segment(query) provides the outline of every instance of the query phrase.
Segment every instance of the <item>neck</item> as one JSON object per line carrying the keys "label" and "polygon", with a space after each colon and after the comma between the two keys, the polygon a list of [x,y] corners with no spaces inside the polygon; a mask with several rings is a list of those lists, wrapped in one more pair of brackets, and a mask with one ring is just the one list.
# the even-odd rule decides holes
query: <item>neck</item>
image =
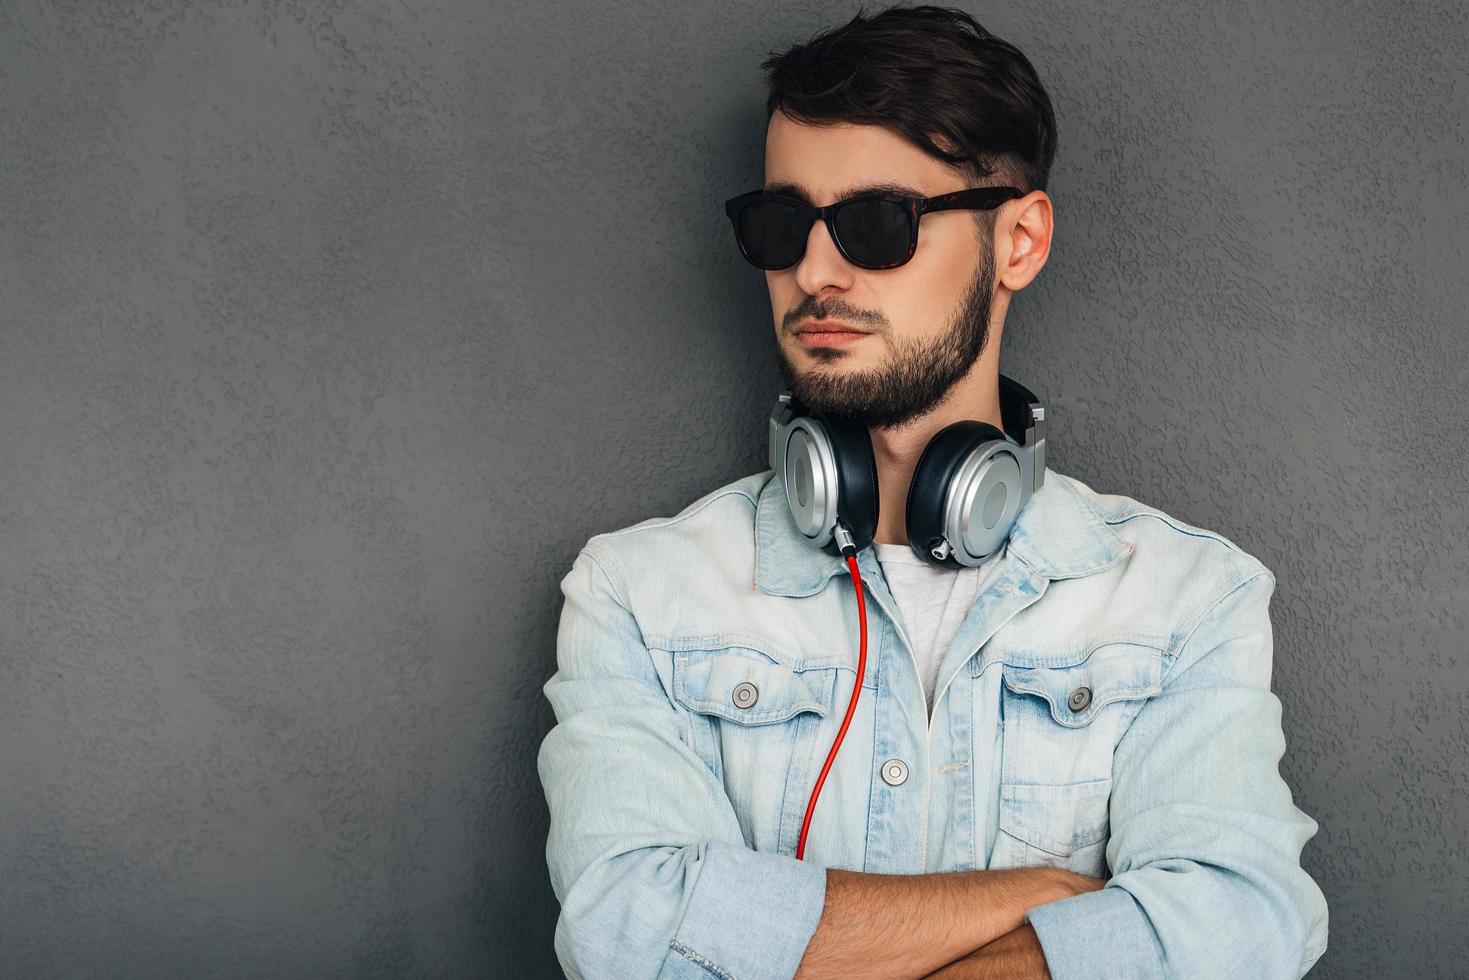
{"label": "neck", "polygon": [[870,429],[878,477],[879,499],[879,519],[875,541],[887,544],[907,544],[905,502],[915,467],[924,448],[935,434],[952,423],[963,420],[980,420],[1003,430],[998,387],[998,344],[992,344],[948,394],[931,412],[900,427]]}

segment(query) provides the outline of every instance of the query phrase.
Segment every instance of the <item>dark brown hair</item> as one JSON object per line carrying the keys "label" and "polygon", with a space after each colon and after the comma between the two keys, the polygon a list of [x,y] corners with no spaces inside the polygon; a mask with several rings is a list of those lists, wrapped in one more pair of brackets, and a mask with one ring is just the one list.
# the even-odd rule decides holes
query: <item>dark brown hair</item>
{"label": "dark brown hair", "polygon": [[779,109],[794,120],[810,125],[838,122],[881,125],[905,137],[930,154],[960,168],[970,179],[987,182],[993,175],[1025,192],[1045,188],[1056,150],[1056,126],[1051,102],[1030,61],[1013,45],[991,34],[963,10],[929,5],[899,6],[866,17],[861,9],[846,25],[825,31],[761,63],[768,89],[767,120]]}

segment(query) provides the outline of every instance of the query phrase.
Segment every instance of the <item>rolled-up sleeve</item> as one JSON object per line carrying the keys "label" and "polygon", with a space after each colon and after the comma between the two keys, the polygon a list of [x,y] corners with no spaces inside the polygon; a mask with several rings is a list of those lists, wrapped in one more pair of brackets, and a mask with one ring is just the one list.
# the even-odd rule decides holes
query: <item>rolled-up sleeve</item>
{"label": "rolled-up sleeve", "polygon": [[1316,821],[1296,807],[1277,766],[1285,750],[1280,700],[1269,690],[1273,653],[1268,605],[1275,586],[1273,574],[1257,563],[1253,572],[1205,611],[1168,668],[1159,694],[1148,700],[1118,744],[1114,760],[1107,859],[1114,873],[1103,888],[1034,908],[1028,914],[1055,980],[1156,977],[1301,978],[1327,947],[1328,910],[1323,892],[1299,864],[1302,848],[1318,829]]}
{"label": "rolled-up sleeve", "polygon": [[543,687],[557,720],[538,750],[538,769],[551,817],[546,856],[552,887],[561,907],[554,935],[555,954],[568,976],[592,978],[737,977],[744,980],[793,976],[819,920],[827,888],[824,869],[792,857],[749,849],[722,783],[686,742],[687,720],[665,688],[666,668],[645,645],[636,620],[621,597],[615,556],[597,552],[595,537],[580,552],[560,584],[564,599],[557,639],[557,670]]}

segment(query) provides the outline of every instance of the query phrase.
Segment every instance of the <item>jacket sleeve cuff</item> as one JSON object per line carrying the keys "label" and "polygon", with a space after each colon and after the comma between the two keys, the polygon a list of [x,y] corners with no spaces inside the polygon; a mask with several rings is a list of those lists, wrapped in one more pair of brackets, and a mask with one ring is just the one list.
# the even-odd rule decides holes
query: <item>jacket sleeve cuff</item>
{"label": "jacket sleeve cuff", "polygon": [[825,901],[826,869],[791,856],[753,850],[716,839],[707,840],[700,870],[672,946],[673,952],[710,970],[715,975],[747,979],[793,977],[821,917]]}
{"label": "jacket sleeve cuff", "polygon": [[1052,902],[1029,910],[1025,917],[1036,933],[1053,980],[1102,980],[1164,977],[1161,947],[1138,902],[1125,888],[1115,886],[1100,889]]}

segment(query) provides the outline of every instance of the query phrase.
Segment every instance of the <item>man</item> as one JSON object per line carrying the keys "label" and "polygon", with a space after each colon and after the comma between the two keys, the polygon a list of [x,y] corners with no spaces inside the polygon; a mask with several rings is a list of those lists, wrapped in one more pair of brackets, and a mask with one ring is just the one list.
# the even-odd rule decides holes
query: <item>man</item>
{"label": "man", "polygon": [[[784,385],[807,406],[861,420],[869,431],[881,504],[873,540],[857,554],[871,654],[859,679],[857,584],[844,561],[813,546],[796,527],[778,474],[768,469],[713,491],[677,514],[591,537],[564,578],[557,670],[544,689],[557,717],[537,760],[552,819],[546,859],[561,908],[554,949],[569,976],[608,977],[1301,977],[1325,950],[1327,904],[1298,859],[1318,825],[1296,806],[1276,767],[1284,749],[1279,700],[1270,692],[1272,572],[1225,537],[1050,470],[1015,519],[1004,547],[977,567],[947,568],[924,561],[906,541],[904,503],[918,457],[935,433],[965,418],[1000,426],[999,342],[1010,298],[1038,275],[1052,245],[1053,207],[1044,189],[1056,146],[1052,106],[1029,61],[962,12],[922,6],[863,16],[766,62],[770,90],[764,190],[779,199],[823,207],[875,186],[921,199],[977,187],[1016,187],[1008,199],[924,214],[909,258],[870,269],[875,232],[856,219],[816,220],[786,236],[735,222],[744,256],[765,269]],[[861,693],[813,812],[803,859],[794,856],[812,789],[858,683]]]}

